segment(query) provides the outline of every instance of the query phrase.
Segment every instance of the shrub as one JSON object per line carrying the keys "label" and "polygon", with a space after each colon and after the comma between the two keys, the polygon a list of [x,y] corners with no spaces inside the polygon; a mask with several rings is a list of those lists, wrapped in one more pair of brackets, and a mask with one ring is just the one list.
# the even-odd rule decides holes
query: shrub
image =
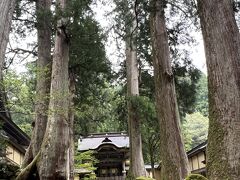
{"label": "shrub", "polygon": [[208,179],[203,176],[199,174],[189,174],[191,175],[187,176],[185,180],[206,180]]}

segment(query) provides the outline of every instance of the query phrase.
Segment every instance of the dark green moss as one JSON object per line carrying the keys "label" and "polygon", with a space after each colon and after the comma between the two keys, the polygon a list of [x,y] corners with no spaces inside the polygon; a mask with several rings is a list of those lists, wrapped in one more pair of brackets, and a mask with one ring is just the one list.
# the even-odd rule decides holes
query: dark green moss
{"label": "dark green moss", "polygon": [[206,180],[208,179],[203,176],[199,174],[191,174],[187,176],[185,180]]}
{"label": "dark green moss", "polygon": [[[209,132],[208,136],[207,157],[207,164],[208,178],[219,177],[220,177],[225,180],[230,179],[229,177],[232,173],[229,165],[227,159],[222,157],[227,157],[227,156],[224,145],[224,138],[226,135],[226,131],[224,127],[220,122],[221,119],[223,119],[223,115],[221,113],[216,107],[217,106],[214,100],[215,99],[210,98],[209,104],[210,102],[211,106],[209,110]],[[217,154],[216,152],[217,149]]]}

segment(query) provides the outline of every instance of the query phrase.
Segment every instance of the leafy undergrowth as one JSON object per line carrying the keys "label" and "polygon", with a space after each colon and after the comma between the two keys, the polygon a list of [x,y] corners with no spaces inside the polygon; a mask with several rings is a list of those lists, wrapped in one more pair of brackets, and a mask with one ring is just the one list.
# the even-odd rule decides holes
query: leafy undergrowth
{"label": "leafy undergrowth", "polygon": [[188,176],[187,177],[185,180],[207,180],[207,178],[199,174],[191,174]]}

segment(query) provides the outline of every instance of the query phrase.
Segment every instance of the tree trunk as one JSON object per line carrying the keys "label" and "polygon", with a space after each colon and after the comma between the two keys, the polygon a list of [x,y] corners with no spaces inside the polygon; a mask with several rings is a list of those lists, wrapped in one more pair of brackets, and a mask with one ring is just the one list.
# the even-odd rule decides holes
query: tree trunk
{"label": "tree trunk", "polygon": [[235,20],[233,8],[233,0],[227,0],[221,1],[215,0],[198,0],[198,7],[201,25],[204,41],[206,59],[207,63],[208,75],[209,103],[209,128],[207,152],[207,174],[210,180],[225,179],[235,180],[240,179],[240,129],[240,40],[239,31]]}
{"label": "tree trunk", "polygon": [[146,171],[144,165],[143,157],[142,152],[142,141],[141,137],[140,118],[138,114],[137,110],[134,104],[134,98],[137,98],[139,95],[139,89],[138,78],[139,74],[138,69],[137,55],[135,42],[136,38],[134,33],[133,32],[135,28],[130,28],[130,34],[127,40],[126,45],[126,55],[127,77],[127,85],[128,107],[128,124],[130,140],[130,172],[129,177],[131,178],[135,178],[141,176],[146,176]]}
{"label": "tree trunk", "polygon": [[[2,71],[3,69],[4,61],[5,57],[5,53],[7,45],[9,38],[10,29],[12,20],[12,17],[15,5],[15,0],[1,0],[0,3],[0,10],[1,8],[0,15],[0,25],[1,23],[0,30],[0,70]],[[0,75],[0,79],[2,79],[2,73]]]}
{"label": "tree trunk", "polygon": [[51,0],[37,0],[36,3],[38,22],[37,26],[38,36],[38,49],[37,72],[37,77],[36,94],[37,94],[35,106],[35,126],[33,135],[32,139],[33,143],[32,152],[34,157],[39,152],[45,132],[47,123],[47,115],[49,103],[49,97],[51,78],[51,24],[49,16],[51,13],[50,8],[51,4]]}
{"label": "tree trunk", "polygon": [[176,95],[174,81],[171,64],[170,55],[166,25],[164,13],[165,0],[152,0],[153,10],[151,20],[151,27],[152,39],[153,53],[154,75],[155,83],[156,99],[156,103],[157,115],[159,120],[160,126],[160,151],[162,163],[161,164],[161,177],[165,180],[181,180],[187,176],[188,172],[188,163],[181,135],[179,114],[177,106]]}
{"label": "tree trunk", "polygon": [[5,54],[9,38],[10,29],[11,27],[12,17],[15,6],[15,0],[1,0],[0,3],[0,110],[5,112],[5,113],[7,116],[11,116],[9,115],[5,106],[6,102],[6,97],[4,87],[2,83],[3,77],[3,67],[5,59]]}
{"label": "tree trunk", "polygon": [[37,0],[36,3],[37,20],[38,46],[37,72],[36,97],[35,110],[35,114],[34,127],[30,144],[25,156],[24,160],[23,167],[27,166],[37,154],[39,152],[45,132],[47,123],[47,116],[49,101],[50,82],[51,74],[51,23],[49,17],[50,13],[51,0]]}
{"label": "tree trunk", "polygon": [[[49,180],[61,180],[70,179],[70,166],[71,168],[70,159],[70,153],[71,149],[69,144],[70,134],[70,130],[71,124],[69,118],[69,77],[68,73],[69,53],[69,40],[66,33],[67,20],[65,18],[61,18],[58,22],[55,43],[55,47],[54,52],[52,69],[51,86],[50,96],[49,111],[48,119],[46,131],[42,146],[42,151],[39,164],[40,166],[39,173],[40,179]],[[57,1],[58,5],[56,7],[64,11],[66,7],[66,0],[61,0]]]}
{"label": "tree trunk", "polygon": [[150,152],[150,161],[151,165],[152,177],[153,178],[155,179],[155,166],[154,168],[155,164],[154,157],[154,152]]}
{"label": "tree trunk", "polygon": [[74,113],[75,115],[74,106],[74,98],[76,90],[74,75],[72,72],[70,73],[69,74],[69,82],[70,84],[69,88],[70,92],[69,101],[69,120],[70,124],[69,133],[69,143],[70,151],[69,155],[70,163],[70,179],[74,179],[74,147],[75,149],[74,142],[74,134],[73,130],[74,122]]}
{"label": "tree trunk", "polygon": [[[32,172],[36,163],[38,168],[38,173],[40,180],[62,180],[73,179],[73,160],[71,156],[73,154],[72,143],[72,116],[69,112],[71,96],[69,99],[70,94],[68,89],[72,88],[69,85],[68,65],[69,59],[69,41],[68,37],[66,33],[67,25],[67,19],[60,17],[57,25],[57,29],[55,39],[55,43],[52,67],[51,85],[50,92],[50,98],[48,112],[48,118],[47,125],[43,140],[38,138],[42,143],[39,151],[32,161],[27,167],[23,169],[17,178],[17,180],[21,180],[28,179]],[[55,3],[57,3],[56,8],[61,8],[61,12],[65,10],[67,0],[60,0]]]}

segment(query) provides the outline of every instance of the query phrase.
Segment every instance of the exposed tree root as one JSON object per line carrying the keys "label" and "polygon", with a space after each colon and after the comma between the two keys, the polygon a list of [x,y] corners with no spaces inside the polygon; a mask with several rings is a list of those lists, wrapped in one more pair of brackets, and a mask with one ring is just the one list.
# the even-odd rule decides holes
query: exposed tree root
{"label": "exposed tree root", "polygon": [[22,170],[17,177],[16,180],[25,180],[29,179],[29,178],[33,171],[40,156],[41,152],[40,150],[38,153],[29,165],[28,165],[23,169]]}
{"label": "exposed tree root", "polygon": [[30,144],[25,154],[21,168],[24,168],[30,164],[33,160],[32,146],[32,142],[30,142]]}

